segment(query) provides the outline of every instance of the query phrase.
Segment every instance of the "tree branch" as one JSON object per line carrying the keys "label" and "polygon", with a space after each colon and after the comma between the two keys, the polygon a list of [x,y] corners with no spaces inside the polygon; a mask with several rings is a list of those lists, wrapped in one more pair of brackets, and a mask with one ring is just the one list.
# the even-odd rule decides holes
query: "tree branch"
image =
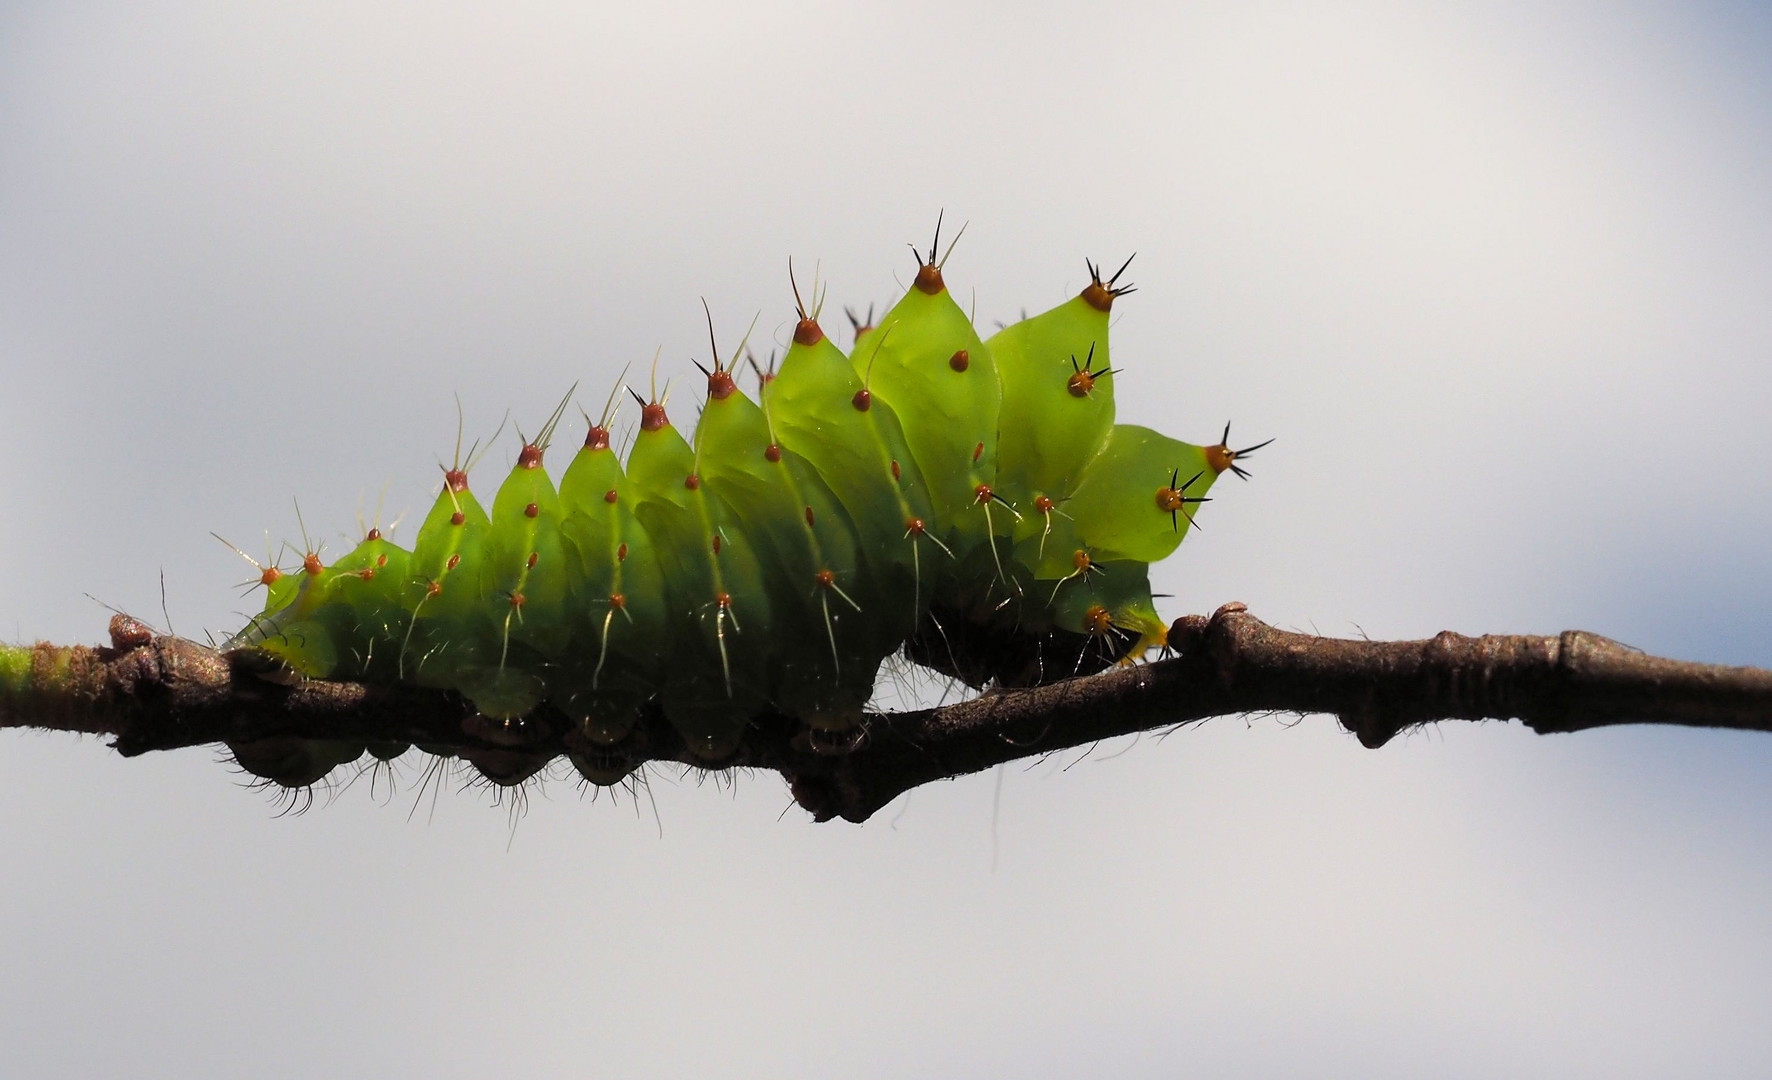
{"label": "tree branch", "polygon": [[[796,722],[781,716],[758,717],[738,754],[717,766],[767,768],[785,775],[798,802],[818,819],[861,822],[910,788],[1023,758],[1218,716],[1258,712],[1331,713],[1367,747],[1377,748],[1408,727],[1441,720],[1519,719],[1538,733],[1571,732],[1615,724],[1650,723],[1772,731],[1772,671],[1665,660],[1580,630],[1553,636],[1463,636],[1446,632],[1426,641],[1380,642],[1334,639],[1280,631],[1230,603],[1210,617],[1184,616],[1171,629],[1173,657],[1031,689],[999,692],[941,708],[872,716],[849,746],[815,745]],[[536,715],[515,724],[493,724],[449,692],[308,680],[280,681],[249,653],[221,653],[182,638],[153,635],[132,619],[112,619],[112,647],[0,647],[0,725],[109,734],[123,755],[219,742],[244,744],[275,737],[420,744],[434,752],[457,752],[480,763],[490,754],[542,762],[565,752],[623,762],[678,761],[700,766],[660,715],[651,716],[617,749],[593,747],[564,716]]]}

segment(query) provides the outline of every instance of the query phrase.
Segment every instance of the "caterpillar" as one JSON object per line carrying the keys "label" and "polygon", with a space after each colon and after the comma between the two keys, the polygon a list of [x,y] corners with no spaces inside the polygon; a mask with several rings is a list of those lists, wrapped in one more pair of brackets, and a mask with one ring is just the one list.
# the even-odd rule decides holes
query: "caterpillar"
{"label": "caterpillar", "polygon": [[[409,550],[370,528],[355,548],[328,566],[311,547],[292,571],[260,564],[266,605],[227,645],[256,651],[299,677],[406,683],[457,691],[487,723],[512,723],[545,707],[572,722],[587,752],[571,756],[586,778],[604,784],[625,774],[619,748],[647,709],[659,709],[695,759],[714,767],[735,753],[751,720],[769,710],[799,719],[813,739],[838,750],[859,726],[883,661],[897,653],[972,685],[1032,685],[1134,659],[1167,640],[1149,585],[1148,567],[1176,550],[1217,478],[1261,446],[1195,445],[1116,419],[1108,320],[1116,300],[1135,290],[1089,261],[1089,283],[1070,300],[982,339],[945,284],[937,234],[904,294],[876,323],[855,317],[854,346],[844,353],[820,325],[825,293],[815,282],[808,304],[790,272],[796,319],[784,356],[761,366],[742,344],[722,358],[708,317],[711,355],[699,420],[687,438],[673,421],[654,375],[648,396],[618,383],[555,485],[544,465],[565,416],[565,400],[522,447],[488,508],[472,491],[460,446]],[[361,745],[280,741],[233,749],[249,772],[300,787],[364,752]],[[513,784],[539,767],[472,759],[489,780]],[[624,461],[614,442],[626,392],[640,412]],[[739,387],[741,356],[755,377],[755,397]]]}

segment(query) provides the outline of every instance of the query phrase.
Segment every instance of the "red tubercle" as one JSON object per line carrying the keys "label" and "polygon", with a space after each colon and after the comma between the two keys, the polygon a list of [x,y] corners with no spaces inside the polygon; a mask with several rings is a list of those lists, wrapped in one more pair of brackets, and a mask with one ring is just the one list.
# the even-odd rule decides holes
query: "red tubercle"
{"label": "red tubercle", "polygon": [[450,570],[454,570],[460,564],[461,556],[459,553],[452,553],[446,561],[445,569]]}
{"label": "red tubercle", "polygon": [[619,499],[618,490],[612,488],[607,491],[603,497],[604,501],[609,504],[615,504]]}
{"label": "red tubercle", "polygon": [[699,490],[702,481],[697,473],[689,473],[684,480],[684,487],[691,491]]}
{"label": "red tubercle", "polygon": [[1047,514],[1053,511],[1055,507],[1054,501],[1044,494],[1036,496],[1033,501],[1033,505],[1036,511],[1042,514]]}
{"label": "red tubercle", "polygon": [[940,267],[932,263],[925,263],[920,265],[912,285],[920,291],[931,296],[937,295],[945,290],[945,284]]}
{"label": "red tubercle", "polygon": [[990,486],[986,484],[980,483],[974,488],[975,501],[980,504],[986,504],[993,500],[994,494]]}
{"label": "red tubercle", "polygon": [[379,528],[373,527],[365,534],[365,541],[368,542],[378,541],[382,539],[382,534]]}
{"label": "red tubercle", "polygon": [[1137,290],[1129,283],[1123,287],[1117,283],[1136,254],[1127,258],[1117,271],[1104,281],[1100,268],[1092,261],[1086,260],[1091,280],[1079,295],[1090,306],[1103,313],[1110,313],[1114,299]]}
{"label": "red tubercle", "polygon": [[457,511],[451,514],[449,521],[452,526],[464,526],[466,518],[464,512]]}
{"label": "red tubercle", "polygon": [[1100,281],[1093,281],[1080,292],[1081,298],[1092,307],[1104,313],[1111,312],[1115,293]]}
{"label": "red tubercle", "polygon": [[871,391],[865,387],[856,392],[852,398],[852,405],[857,411],[866,412],[871,408]]}
{"label": "red tubercle", "polygon": [[531,502],[525,506],[523,512],[525,517],[533,519],[539,516],[539,504]]}
{"label": "red tubercle", "polygon": [[468,491],[468,479],[466,471],[458,468],[445,469],[445,477],[446,487],[453,493],[459,494]]}
{"label": "red tubercle", "polygon": [[524,469],[535,469],[541,467],[543,460],[543,450],[534,443],[524,444],[518,455],[517,466]]}
{"label": "red tubercle", "polygon": [[619,610],[624,609],[626,605],[626,599],[624,594],[618,592],[610,594],[609,598],[609,602],[612,609]]}
{"label": "red tubercle", "polygon": [[956,351],[950,358],[948,364],[953,371],[962,373],[968,370],[970,361],[968,350],[962,349]]}
{"label": "red tubercle", "polygon": [[794,344],[807,347],[815,346],[824,340],[825,335],[817,321],[809,317],[803,317],[797,322],[793,336]]}
{"label": "red tubercle", "polygon": [[669,425],[669,420],[664,406],[656,402],[646,404],[642,407],[640,428],[644,432],[652,432],[660,430]]}
{"label": "red tubercle", "polygon": [[532,569],[536,566],[539,556],[538,552],[532,551],[529,555],[526,561],[526,567]]}
{"label": "red tubercle", "polygon": [[259,583],[268,587],[279,581],[284,574],[277,566],[267,566],[262,569],[260,576]]}
{"label": "red tubercle", "polygon": [[605,428],[599,425],[592,425],[589,429],[584,444],[585,448],[594,451],[607,450],[610,446],[610,432]]}
{"label": "red tubercle", "polygon": [[779,463],[782,458],[782,452],[781,447],[777,444],[772,443],[765,448],[764,452],[764,456],[767,461],[771,463]]}
{"label": "red tubercle", "polygon": [[317,553],[310,551],[304,555],[302,563],[303,569],[309,576],[318,576],[325,568]]}
{"label": "red tubercle", "polygon": [[708,395],[711,400],[723,400],[732,395],[737,389],[735,381],[730,372],[720,369],[716,369],[707,375]]}

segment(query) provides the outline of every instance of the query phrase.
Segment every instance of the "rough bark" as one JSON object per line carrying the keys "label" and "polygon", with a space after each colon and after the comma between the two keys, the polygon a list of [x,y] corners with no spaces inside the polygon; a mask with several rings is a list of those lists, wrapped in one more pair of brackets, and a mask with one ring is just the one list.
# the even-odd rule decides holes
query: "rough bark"
{"label": "rough bark", "polygon": [[423,744],[427,749],[541,759],[578,751],[629,764],[668,760],[712,767],[767,768],[784,774],[798,802],[818,819],[861,822],[913,786],[990,768],[1004,762],[1224,715],[1270,712],[1333,715],[1367,747],[1377,748],[1413,725],[1446,720],[1518,719],[1538,733],[1572,732],[1613,724],[1650,723],[1772,731],[1772,671],[1657,658],[1591,633],[1571,630],[1556,636],[1488,635],[1474,638],[1446,632],[1424,641],[1384,642],[1337,639],[1280,631],[1230,603],[1210,617],[1187,616],[1174,623],[1171,657],[1031,689],[999,692],[941,708],[872,716],[848,746],[815,745],[786,717],[760,716],[737,755],[718,764],[694,760],[661,717],[652,717],[614,751],[589,746],[563,717],[539,715],[515,724],[491,724],[447,691],[275,678],[252,654],[225,654],[181,638],[153,635],[125,616],[113,620],[111,648],[37,646],[13,652],[15,679],[0,691],[0,725],[108,734],[124,756],[210,743],[248,743],[278,736]]}

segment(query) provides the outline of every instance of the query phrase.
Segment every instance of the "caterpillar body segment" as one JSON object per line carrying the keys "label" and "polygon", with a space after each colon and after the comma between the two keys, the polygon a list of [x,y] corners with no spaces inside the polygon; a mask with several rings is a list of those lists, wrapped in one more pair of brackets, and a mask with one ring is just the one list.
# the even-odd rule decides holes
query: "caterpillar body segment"
{"label": "caterpillar body segment", "polygon": [[667,714],[699,755],[715,761],[736,747],[747,721],[766,706],[772,602],[754,544],[735,516],[701,478],[697,454],[653,403],[658,423],[644,416],[627,464],[637,503],[636,516],[659,554],[670,602],[673,649],[685,659],[679,673],[664,682],[661,699]]}
{"label": "caterpillar body segment", "polygon": [[495,496],[489,536],[481,563],[474,619],[476,646],[470,665],[455,681],[455,687],[472,699],[481,712],[498,720],[523,717],[545,698],[540,660],[560,653],[570,634],[566,591],[568,567],[561,535],[559,498],[542,464],[543,451],[535,444],[524,444],[517,462]]}
{"label": "caterpillar body segment", "polygon": [[888,634],[907,636],[915,630],[920,613],[918,599],[943,552],[927,535],[928,524],[937,520],[927,487],[893,405],[882,396],[875,396],[864,376],[811,319],[803,317],[777,375],[763,386],[762,395],[771,429],[784,451],[801,457],[816,471],[848,513],[865,556],[887,596],[887,608],[879,613]]}
{"label": "caterpillar body segment", "polygon": [[611,445],[607,416],[592,426],[559,485],[562,526],[572,570],[568,604],[576,615],[565,661],[548,670],[548,698],[579,724],[591,742],[617,744],[631,731],[647,701],[655,694],[670,643],[664,577],[650,536],[634,517],[634,492]]}
{"label": "caterpillar body segment", "polygon": [[[1002,412],[1019,419],[1002,427],[995,489],[1013,504],[1030,510],[1041,495],[1061,505],[1069,498],[1086,469],[1105,446],[1114,421],[1113,370],[1109,365],[1108,314],[1080,295],[1052,310],[1005,327],[985,342],[995,362],[1002,389]],[[1019,520],[1013,533],[1018,541],[1043,529],[1044,515],[1029,511]]]}
{"label": "caterpillar body segment", "polygon": [[908,447],[927,486],[938,535],[962,556],[984,543],[993,530],[989,502],[979,503],[979,485],[989,488],[995,481],[1001,391],[992,357],[932,264],[925,264],[905,296],[882,317],[877,333],[854,351],[853,362],[872,392],[894,405]]}
{"label": "caterpillar body segment", "polygon": [[348,655],[339,656],[339,661],[352,678],[381,680],[397,675],[398,652],[408,621],[404,601],[405,586],[411,571],[411,554],[383,537],[379,528],[371,528],[359,544],[325,571],[331,576],[332,604],[348,622],[348,630],[342,637],[353,644]]}
{"label": "caterpillar body segment", "polygon": [[776,707],[824,727],[848,727],[858,720],[872,688],[878,665],[903,637],[888,642],[879,620],[888,610],[888,596],[862,558],[855,527],[845,509],[809,462],[779,443],[765,411],[741,392],[710,377],[710,394],[696,432],[701,479],[755,546],[768,581],[775,624],[772,678]]}
{"label": "caterpillar body segment", "polygon": [[465,470],[454,468],[445,471],[444,483],[417,534],[407,586],[409,621],[397,661],[399,677],[425,686],[455,687],[456,673],[478,663],[483,647],[470,628],[481,599],[481,578],[486,572],[493,526],[490,517],[469,488]]}
{"label": "caterpillar body segment", "polygon": [[[1080,543],[1092,547],[1105,560],[1161,561],[1174,551],[1193,524],[1193,513],[1219,475],[1208,462],[1205,448],[1185,443],[1138,425],[1114,425],[1107,444],[1063,507]],[[1056,554],[1069,555],[1065,549],[1054,550],[1050,544],[1038,568],[1042,576],[1050,576]]]}
{"label": "caterpillar body segment", "polygon": [[[1140,656],[1167,634],[1151,597],[1148,568],[1180,544],[1218,476],[1252,451],[1184,443],[1145,427],[1116,423],[1107,321],[1113,298],[1131,290],[1095,272],[1079,296],[982,340],[948,290],[933,249],[904,296],[844,354],[803,304],[780,369],[760,370],[755,398],[737,386],[735,357],[713,359],[699,421],[688,439],[671,422],[659,394],[644,400],[625,463],[611,445],[618,396],[613,396],[554,486],[543,461],[561,410],[522,449],[487,510],[472,493],[458,454],[408,553],[375,531],[330,567],[310,551],[295,572],[262,575],[267,608],[229,643],[272,654],[300,675],[410,683],[459,691],[490,721],[517,721],[545,703],[578,726],[573,763],[593,783],[614,783],[631,771],[635,751],[625,743],[649,710],[659,709],[697,759],[716,765],[739,749],[753,718],[771,711],[800,719],[816,733],[849,731],[859,723],[883,661],[896,651],[974,684],[1035,685]],[[354,748],[242,747],[247,768],[278,783],[305,779]],[[535,762],[522,760],[476,762],[495,784],[519,781]]]}

